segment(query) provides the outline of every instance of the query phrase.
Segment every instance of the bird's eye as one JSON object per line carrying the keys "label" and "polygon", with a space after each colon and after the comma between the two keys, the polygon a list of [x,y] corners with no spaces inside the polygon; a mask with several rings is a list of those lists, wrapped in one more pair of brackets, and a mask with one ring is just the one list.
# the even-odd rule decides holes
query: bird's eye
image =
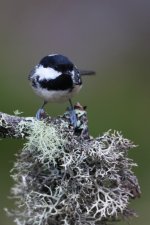
{"label": "bird's eye", "polygon": [[39,81],[39,75],[36,76],[36,81]]}

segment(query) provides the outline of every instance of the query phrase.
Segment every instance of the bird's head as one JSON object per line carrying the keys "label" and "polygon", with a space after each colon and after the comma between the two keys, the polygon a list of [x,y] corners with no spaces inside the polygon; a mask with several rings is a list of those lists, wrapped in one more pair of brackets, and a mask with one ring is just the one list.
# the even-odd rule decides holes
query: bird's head
{"label": "bird's head", "polygon": [[65,56],[58,54],[50,54],[52,55],[45,56],[45,57],[41,59],[39,64],[43,66],[45,68],[51,68],[55,70],[55,71],[62,72],[62,73],[65,72],[72,71],[74,68],[74,64]]}
{"label": "bird's head", "polygon": [[70,80],[71,78],[74,84],[78,84],[81,83],[80,75],[78,70],[76,67],[67,57],[60,54],[50,54],[52,55],[48,55],[42,58],[36,68],[36,74],[40,75],[39,76],[39,80],[47,79],[45,80],[55,79],[61,76],[70,76]]}

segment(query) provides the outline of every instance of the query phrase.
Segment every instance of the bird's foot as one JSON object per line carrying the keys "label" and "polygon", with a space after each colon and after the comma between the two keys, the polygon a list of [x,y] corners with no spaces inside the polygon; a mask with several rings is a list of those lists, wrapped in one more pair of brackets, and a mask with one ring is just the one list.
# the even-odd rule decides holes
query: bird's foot
{"label": "bird's foot", "polygon": [[39,120],[46,118],[46,114],[43,108],[41,108],[37,111],[36,115],[36,119]]}
{"label": "bird's foot", "polygon": [[68,109],[71,123],[75,129],[77,126],[77,118],[74,108],[70,107]]}

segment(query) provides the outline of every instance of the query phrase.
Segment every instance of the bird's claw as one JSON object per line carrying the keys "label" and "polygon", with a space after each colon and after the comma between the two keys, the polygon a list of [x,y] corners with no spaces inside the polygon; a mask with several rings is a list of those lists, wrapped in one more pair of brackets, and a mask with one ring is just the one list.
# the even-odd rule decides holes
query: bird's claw
{"label": "bird's claw", "polygon": [[43,108],[41,108],[37,111],[36,116],[37,121],[38,120],[42,120],[40,119],[45,118],[45,112]]}
{"label": "bird's claw", "polygon": [[69,112],[71,124],[74,126],[75,129],[77,126],[77,117],[75,111],[72,107],[69,107]]}

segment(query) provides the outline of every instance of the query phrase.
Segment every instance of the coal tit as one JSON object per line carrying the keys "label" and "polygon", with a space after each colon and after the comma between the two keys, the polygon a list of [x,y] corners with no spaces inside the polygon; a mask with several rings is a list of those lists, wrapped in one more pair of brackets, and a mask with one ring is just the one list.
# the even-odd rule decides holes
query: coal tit
{"label": "coal tit", "polygon": [[94,71],[92,71],[78,70],[77,68],[67,57],[60,54],[53,54],[46,56],[40,60],[39,64],[35,66],[33,70],[30,73],[28,78],[35,93],[45,100],[41,108],[38,110],[36,116],[39,120],[44,109],[45,104],[49,102],[64,102],[68,100],[69,101],[71,106],[70,111],[70,116],[71,122],[75,128],[77,124],[77,121],[74,109],[73,111],[73,106],[71,100],[71,99],[75,94],[79,92],[82,86],[82,81],[81,76],[84,75],[90,75],[94,74]]}

